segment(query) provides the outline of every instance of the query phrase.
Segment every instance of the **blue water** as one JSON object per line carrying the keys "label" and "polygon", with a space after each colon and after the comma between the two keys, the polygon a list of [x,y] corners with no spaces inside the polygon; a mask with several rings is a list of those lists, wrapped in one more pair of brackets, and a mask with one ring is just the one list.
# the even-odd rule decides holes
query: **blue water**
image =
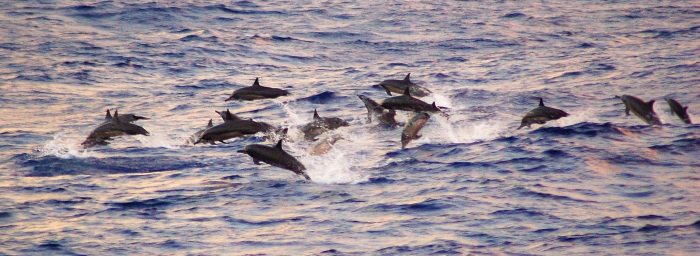
{"label": "blue water", "polygon": [[[449,254],[606,255],[700,255],[700,125],[685,125],[670,113],[663,97],[673,97],[688,107],[692,120],[700,123],[700,6],[694,1],[516,1],[512,2],[448,1],[375,2],[371,1],[246,1],[211,3],[199,1],[118,2],[110,1],[40,1],[7,2],[0,6],[0,250],[0,255],[168,255],[172,254],[403,255]],[[231,140],[225,145],[189,145],[185,141],[211,119],[220,122],[215,111],[228,108],[240,116],[290,128],[291,141],[283,147],[307,166],[312,183],[276,166],[254,165],[250,158],[235,152],[250,143],[274,144],[260,136]],[[410,72],[413,81],[435,92],[424,100],[448,107],[449,119],[434,114],[421,132],[422,136],[400,151],[400,129],[384,129],[367,122],[365,108],[356,93],[380,100],[388,96],[373,85],[385,79],[401,79]],[[152,136],[119,137],[110,145],[83,150],[80,144],[103,119],[105,109],[151,117],[139,122]],[[311,120],[314,108],[322,116],[346,118],[352,125],[335,131],[345,137],[325,156],[310,156],[298,128]],[[651,128],[634,116],[625,116],[622,102],[613,96],[626,94],[657,101],[655,108],[664,125]],[[291,96],[251,102],[223,102],[233,90],[251,85],[258,76],[262,85],[290,90]],[[570,116],[528,129],[516,130],[524,113],[536,106],[540,96],[547,105],[570,112]],[[401,111],[396,118],[403,123],[411,116]]]}

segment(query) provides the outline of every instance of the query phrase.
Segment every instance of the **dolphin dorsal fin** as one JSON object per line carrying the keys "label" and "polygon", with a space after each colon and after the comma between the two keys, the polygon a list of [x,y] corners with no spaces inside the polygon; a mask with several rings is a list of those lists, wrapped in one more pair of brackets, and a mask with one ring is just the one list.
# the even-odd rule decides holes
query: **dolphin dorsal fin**
{"label": "dolphin dorsal fin", "polygon": [[539,106],[545,106],[543,102],[543,98],[538,99],[541,100],[539,102]]}
{"label": "dolphin dorsal fin", "polygon": [[211,118],[208,123],[207,127],[213,127],[213,123]]}
{"label": "dolphin dorsal fin", "polygon": [[410,95],[410,91],[408,86],[407,86],[404,92],[404,96],[405,95],[409,97],[413,97]]}
{"label": "dolphin dorsal fin", "polygon": [[109,109],[107,109],[106,112],[105,120],[111,120],[113,118],[111,114]]}
{"label": "dolphin dorsal fin", "polygon": [[259,87],[260,86],[258,78],[256,76],[256,78],[253,85],[251,86],[255,87]]}
{"label": "dolphin dorsal fin", "polygon": [[226,118],[225,119],[225,123],[226,121],[235,120],[234,117],[229,110],[228,108],[225,114]]}
{"label": "dolphin dorsal fin", "polygon": [[281,150],[283,150],[282,147],[282,141],[284,140],[280,139],[275,147]]}
{"label": "dolphin dorsal fin", "polygon": [[118,110],[115,110],[114,117],[113,115],[113,120],[116,122],[114,123],[121,124],[121,122],[118,115]]}
{"label": "dolphin dorsal fin", "polygon": [[314,120],[319,119],[320,119],[320,116],[318,114],[316,108],[314,111],[314,114],[313,118]]}
{"label": "dolphin dorsal fin", "polygon": [[432,107],[435,109],[439,109],[436,105],[435,101],[432,102]]}
{"label": "dolphin dorsal fin", "polygon": [[405,82],[410,82],[410,74],[409,72],[403,80]]}
{"label": "dolphin dorsal fin", "polygon": [[647,102],[647,104],[650,108],[653,107],[653,106],[655,102],[655,100],[651,100]]}
{"label": "dolphin dorsal fin", "polygon": [[686,107],[683,107],[684,112],[687,112],[688,108],[688,106],[684,106]]}

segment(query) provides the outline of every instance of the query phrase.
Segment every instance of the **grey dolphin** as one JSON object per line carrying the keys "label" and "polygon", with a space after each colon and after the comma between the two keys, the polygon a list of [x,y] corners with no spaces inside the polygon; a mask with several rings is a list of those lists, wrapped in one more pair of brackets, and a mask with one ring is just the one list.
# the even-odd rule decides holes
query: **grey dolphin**
{"label": "grey dolphin", "polygon": [[662,124],[655,112],[654,113],[653,106],[655,100],[650,100],[649,102],[645,102],[642,100],[636,97],[628,95],[624,95],[620,96],[614,96],[621,99],[625,106],[625,111],[626,115],[629,115],[630,111],[645,122],[650,125],[660,125]]}
{"label": "grey dolphin", "polygon": [[669,105],[671,109],[684,123],[688,124],[692,124],[692,123],[689,116],[687,112],[688,106],[683,107],[679,102],[674,99],[670,98],[665,99]]}
{"label": "grey dolphin", "polygon": [[204,142],[212,143],[216,141],[224,143],[224,140],[249,135],[255,134],[259,132],[267,132],[273,130],[273,127],[268,124],[251,120],[239,119],[235,119],[228,109],[226,112],[225,122],[205,130],[194,144],[198,144]]}
{"label": "grey dolphin", "polygon": [[85,141],[80,144],[87,148],[92,147],[98,145],[105,145],[109,144],[108,140],[110,140],[114,137],[125,135],[143,135],[148,136],[150,135],[143,127],[133,124],[126,122],[122,122],[120,116],[118,115],[118,111],[115,110],[115,113],[113,118],[102,123],[89,134]]}
{"label": "grey dolphin", "polygon": [[296,174],[302,176],[308,180],[311,180],[305,171],[306,171],[306,167],[294,157],[292,156],[282,149],[282,140],[279,140],[276,146],[272,147],[258,144],[253,144],[245,146],[243,150],[236,151],[240,153],[246,154],[252,157],[255,164],[259,165],[261,161],[274,166],[292,171]]}
{"label": "grey dolphin", "polygon": [[315,137],[327,131],[336,129],[345,126],[349,126],[349,123],[339,118],[331,117],[320,117],[315,108],[314,113],[313,120],[309,123],[300,128],[304,135],[305,140],[314,140]]}
{"label": "grey dolphin", "polygon": [[[133,123],[134,122],[140,120],[147,120],[151,119],[146,117],[140,116],[138,116],[134,114],[123,114],[118,116],[121,122]],[[111,114],[109,109],[107,109],[106,112],[105,121],[110,120],[113,118]]]}
{"label": "grey dolphin", "polygon": [[397,93],[404,93],[407,87],[410,89],[411,94],[417,97],[424,97],[430,95],[431,91],[410,81],[410,74],[409,72],[403,80],[394,80],[392,79],[383,81],[377,85],[384,89],[389,96],[392,96],[392,92]]}
{"label": "grey dolphin", "polygon": [[522,119],[521,124],[516,130],[518,130],[525,126],[529,128],[531,127],[531,124],[544,124],[548,121],[552,120],[556,120],[569,115],[568,113],[562,110],[545,106],[541,97],[539,100],[539,106],[529,111],[525,115]]}
{"label": "grey dolphin", "polygon": [[234,91],[229,98],[224,101],[237,100],[244,100],[249,101],[261,99],[271,99],[276,98],[282,96],[286,96],[290,94],[285,90],[275,88],[260,86],[258,78],[256,78],[253,85],[249,87],[242,88]]}
{"label": "grey dolphin", "polygon": [[431,116],[428,114],[423,112],[419,112],[414,115],[404,126],[401,136],[401,141],[402,145],[401,149],[404,149],[409,142],[414,139],[417,139],[421,137],[418,133],[423,127]]}
{"label": "grey dolphin", "polygon": [[[213,127],[213,121],[211,118],[205,128],[198,131],[194,134],[188,139],[188,142],[194,144],[200,139],[202,134],[208,129]],[[201,141],[205,143],[215,144],[214,141]]]}
{"label": "grey dolphin", "polygon": [[311,148],[309,152],[310,155],[321,155],[325,154],[332,149],[332,148],[337,141],[343,139],[341,135],[337,134],[332,134],[334,135],[327,136],[324,138],[316,142]]}
{"label": "grey dolphin", "polygon": [[413,97],[408,88],[404,90],[404,95],[392,97],[383,100],[380,106],[387,109],[400,110],[418,112],[442,112],[440,108],[436,106],[435,102],[429,104],[419,99]]}
{"label": "grey dolphin", "polygon": [[392,109],[386,109],[380,106],[377,102],[370,98],[362,95],[357,95],[363,102],[368,111],[368,121],[371,122],[373,114],[377,116],[377,120],[384,126],[391,127],[395,127],[399,125],[395,119],[396,112]]}

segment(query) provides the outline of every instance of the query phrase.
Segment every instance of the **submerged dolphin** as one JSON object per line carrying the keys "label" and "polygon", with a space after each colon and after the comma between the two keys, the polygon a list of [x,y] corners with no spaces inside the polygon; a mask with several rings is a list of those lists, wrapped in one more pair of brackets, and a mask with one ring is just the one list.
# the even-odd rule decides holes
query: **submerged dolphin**
{"label": "submerged dolphin", "polygon": [[373,114],[377,116],[377,120],[384,126],[391,127],[395,127],[399,125],[395,119],[396,112],[392,109],[386,109],[380,106],[377,102],[370,98],[362,95],[357,95],[363,102],[368,112],[368,121],[371,122]]}
{"label": "submerged dolphin", "polygon": [[258,144],[253,144],[245,146],[243,150],[236,151],[239,153],[247,154],[253,158],[253,162],[257,165],[260,165],[259,161],[261,161],[274,166],[289,170],[298,175],[302,176],[308,180],[311,180],[305,171],[306,169],[304,165],[295,158],[282,149],[282,140],[279,140],[276,146],[272,147]]}
{"label": "submerged dolphin", "polygon": [[642,100],[636,97],[628,95],[623,95],[621,96],[615,96],[616,98],[620,98],[625,105],[625,111],[626,115],[629,115],[630,111],[645,122],[650,125],[660,125],[662,124],[655,112],[654,113],[653,106],[655,100],[650,100],[649,102],[645,102]]}
{"label": "submerged dolphin", "polygon": [[400,110],[418,112],[442,112],[440,108],[436,106],[435,102],[429,104],[419,99],[413,97],[408,88],[404,90],[404,95],[392,97],[385,99],[380,105],[381,107],[392,110]]}
{"label": "submerged dolphin", "polygon": [[226,113],[225,122],[207,129],[202,133],[199,139],[193,144],[198,144],[204,142],[208,142],[212,144],[217,141],[224,143],[224,141],[232,138],[255,134],[259,132],[267,132],[272,131],[275,129],[268,124],[251,120],[237,119],[227,110]]}
{"label": "submerged dolphin", "polygon": [[692,123],[689,116],[687,112],[688,106],[683,107],[679,102],[674,99],[670,98],[665,99],[669,105],[671,109],[684,123],[688,124],[692,124]]}
{"label": "submerged dolphin", "polygon": [[262,86],[259,83],[258,78],[256,78],[253,85],[249,87],[242,88],[234,91],[229,98],[224,101],[237,100],[243,100],[250,101],[260,99],[273,99],[282,96],[286,96],[290,94],[285,90],[274,88]]}
{"label": "submerged dolphin", "polygon": [[349,126],[349,123],[339,118],[331,117],[320,117],[315,108],[314,113],[313,120],[309,123],[302,127],[301,126],[301,130],[304,134],[304,138],[307,140],[314,140],[315,137],[327,131],[336,129],[345,126]]}
{"label": "submerged dolphin", "polygon": [[133,124],[127,122],[123,122],[118,114],[118,111],[115,111],[114,118],[107,120],[101,124],[90,133],[84,142],[80,143],[86,148],[92,147],[98,145],[105,145],[109,144],[108,140],[110,140],[114,137],[125,135],[143,135],[148,136],[150,135],[143,127]]}
{"label": "submerged dolphin", "polygon": [[431,116],[428,114],[423,112],[419,112],[414,115],[404,126],[401,136],[401,141],[402,145],[401,149],[404,149],[409,142],[414,139],[417,139],[421,137],[418,133],[423,127]]}
{"label": "submerged dolphin", "polygon": [[556,120],[569,115],[568,113],[562,110],[545,106],[541,97],[540,99],[539,106],[529,111],[525,115],[522,119],[521,124],[516,130],[518,130],[525,126],[529,128],[531,127],[531,124],[544,124],[548,121],[552,120]]}
{"label": "submerged dolphin", "polygon": [[429,95],[432,92],[426,88],[420,86],[410,81],[410,74],[409,72],[403,80],[395,80],[391,79],[382,81],[378,86],[382,87],[386,92],[390,96],[392,96],[392,92],[397,93],[404,93],[407,88],[409,88],[412,95],[419,97],[424,97]]}
{"label": "submerged dolphin", "polygon": [[[198,131],[194,134],[188,139],[188,142],[194,144],[200,139],[202,134],[208,129],[213,127],[213,124],[212,119],[210,119],[207,126],[203,129]],[[214,141],[201,141],[204,143],[209,143],[213,145],[214,143]]]}
{"label": "submerged dolphin", "polygon": [[[140,116],[138,116],[134,114],[123,114],[118,116],[121,122],[133,123],[134,122],[140,120],[147,120],[151,119],[146,117]],[[110,120],[112,120],[113,117],[112,116],[109,109],[107,109],[106,112],[105,121]]]}
{"label": "submerged dolphin", "polygon": [[332,148],[337,141],[343,139],[341,135],[337,134],[327,136],[323,139],[320,140],[312,146],[309,152],[310,155],[321,155],[325,154],[332,149]]}

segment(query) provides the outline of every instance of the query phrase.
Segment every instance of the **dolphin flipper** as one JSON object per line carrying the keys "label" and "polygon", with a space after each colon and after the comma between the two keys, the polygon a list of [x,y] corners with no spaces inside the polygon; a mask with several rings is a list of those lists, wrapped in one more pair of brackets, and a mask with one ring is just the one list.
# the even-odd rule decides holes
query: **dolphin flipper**
{"label": "dolphin flipper", "polygon": [[629,116],[630,114],[630,109],[626,104],[625,111],[626,115]]}

